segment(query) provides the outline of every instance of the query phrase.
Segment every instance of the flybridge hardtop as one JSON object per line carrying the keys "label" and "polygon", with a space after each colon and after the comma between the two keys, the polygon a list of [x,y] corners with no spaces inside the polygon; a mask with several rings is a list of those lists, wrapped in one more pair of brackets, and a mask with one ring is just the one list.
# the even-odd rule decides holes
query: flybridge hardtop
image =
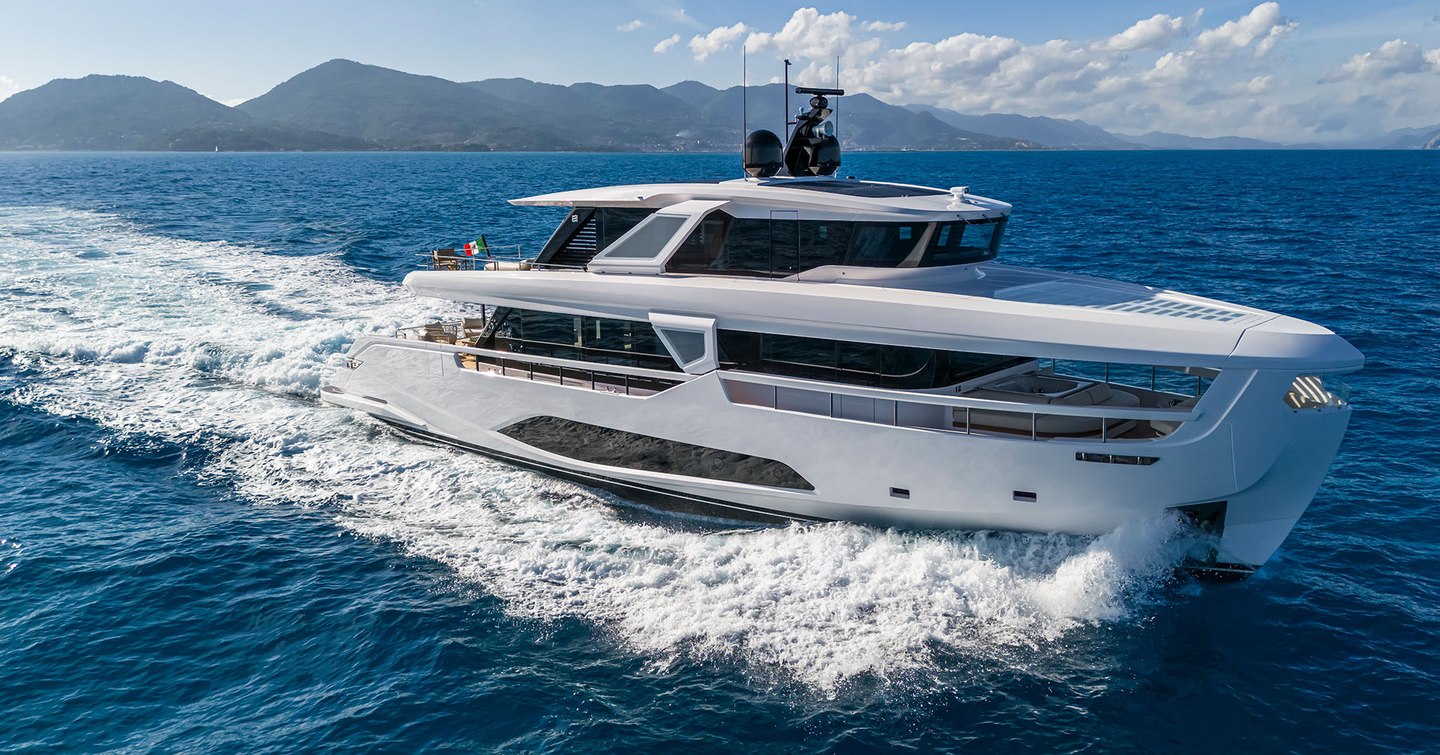
{"label": "flybridge hardtop", "polygon": [[1351,416],[1345,388],[1330,375],[1360,369],[1364,359],[1347,341],[1318,325],[1263,310],[1131,283],[1007,265],[997,261],[1012,207],[959,186],[948,189],[834,177],[841,158],[828,100],[841,90],[804,90],[812,96],[785,142],[766,130],[748,135],[743,153],[746,178],[720,182],[628,185],[560,192],[512,200],[517,205],[565,207],[560,224],[539,253],[505,259],[483,237],[463,249],[432,252],[432,270],[407,275],[405,286],[416,294],[465,303],[453,318],[358,341],[320,394],[325,402],[365,412],[409,434],[458,446],[653,504],[746,517],[859,521],[898,526],[1103,533],[1139,517],[1179,513],[1210,534],[1191,555],[1191,564],[1214,574],[1245,575],[1264,563],[1285,539],[1322,482]]}
{"label": "flybridge hardtop", "polygon": [[966,186],[946,190],[912,185],[845,179],[755,179],[751,178],[712,183],[669,183],[617,186],[559,192],[509,200],[516,206],[612,207],[657,209],[689,201],[716,201],[758,205],[775,209],[807,210],[823,213],[852,213],[869,215],[947,218],[996,218],[1008,215],[1013,206],[1001,201],[970,194]]}

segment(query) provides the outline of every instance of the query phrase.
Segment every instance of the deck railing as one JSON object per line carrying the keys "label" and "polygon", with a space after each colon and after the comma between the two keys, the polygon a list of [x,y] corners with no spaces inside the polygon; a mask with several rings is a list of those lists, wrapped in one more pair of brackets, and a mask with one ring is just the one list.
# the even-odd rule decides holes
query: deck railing
{"label": "deck railing", "polygon": [[1160,408],[1049,404],[1026,405],[1014,402],[848,385],[818,385],[812,381],[773,375],[732,371],[721,375],[727,394],[733,403],[904,427],[930,429],[974,435],[993,435],[1044,440],[1109,441],[1151,439],[1173,433],[1181,424],[1199,419],[1201,413],[1192,407]]}
{"label": "deck railing", "polygon": [[584,270],[586,265],[574,265],[551,263],[537,263],[533,257],[525,257],[521,244],[502,246],[492,246],[480,254],[468,255],[462,250],[451,248],[438,249],[420,254],[429,270],[436,271],[464,271],[509,269],[518,270]]}
{"label": "deck railing", "polygon": [[482,313],[482,317],[461,319],[454,321],[430,323],[397,330],[397,336],[405,340],[422,341],[454,345],[467,338],[476,338],[484,335],[490,323],[489,315]]}
{"label": "deck railing", "polygon": [[462,367],[497,374],[504,377],[521,377],[525,379],[630,396],[649,396],[678,385],[683,381],[674,379],[673,373],[665,377],[641,375],[595,368],[588,363],[583,366],[550,363],[528,355],[508,356],[462,353],[456,358]]}
{"label": "deck railing", "polygon": [[[426,340],[406,340],[404,347],[453,355],[459,368],[511,378],[516,378],[637,397],[653,395],[694,378],[684,373],[621,365],[605,364],[456,345]],[[350,362],[359,367],[362,350]],[[376,343],[384,343],[387,339],[376,339]]]}
{"label": "deck railing", "polygon": [[463,249],[443,248],[421,253],[419,256],[425,258],[429,269],[435,271],[458,271],[484,269],[488,263],[499,261],[519,263],[524,261],[521,244],[488,247],[485,251],[472,255],[466,253]]}
{"label": "deck railing", "polygon": [[[951,395],[827,383],[775,375],[729,370],[720,373],[721,384],[732,403],[893,426],[1045,441],[1068,440],[1110,442],[1153,439],[1170,435],[1184,423],[1198,420],[1202,413],[1192,406],[1162,408],[1022,403]],[[425,339],[404,341],[406,348],[453,354],[459,367],[497,375],[632,396],[650,396],[698,377],[684,373],[470,347]],[[352,360],[358,366],[363,350]]]}

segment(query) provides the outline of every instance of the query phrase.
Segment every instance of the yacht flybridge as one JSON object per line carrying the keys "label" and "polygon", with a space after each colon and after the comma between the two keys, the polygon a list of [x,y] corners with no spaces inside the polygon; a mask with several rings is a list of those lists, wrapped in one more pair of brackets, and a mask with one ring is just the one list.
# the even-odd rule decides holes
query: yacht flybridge
{"label": "yacht flybridge", "polygon": [[827,125],[829,90],[800,90],[813,96],[785,146],[769,131],[746,139],[746,178],[722,182],[636,185],[563,192],[512,200],[515,205],[568,207],[561,224],[537,257],[509,262],[437,256],[437,269],[408,274],[404,285],[417,295],[471,303],[468,316],[359,340],[320,394],[326,402],[361,410],[405,431],[611,490],[634,500],[756,517],[855,521],[910,527],[1106,533],[1128,520],[1171,509],[1187,515],[1214,535],[1204,568],[1243,576],[1265,562],[1284,540],[1320,486],[1346,428],[1351,408],[1329,376],[1359,369],[1364,357],[1346,341],[1318,325],[1261,310],[1148,287],[995,262],[1012,206],[966,191],[834,177],[840,149]]}

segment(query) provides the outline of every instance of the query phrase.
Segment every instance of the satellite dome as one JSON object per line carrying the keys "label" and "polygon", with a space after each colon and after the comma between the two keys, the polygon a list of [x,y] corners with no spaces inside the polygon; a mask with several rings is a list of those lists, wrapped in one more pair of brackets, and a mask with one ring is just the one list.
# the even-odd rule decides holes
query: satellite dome
{"label": "satellite dome", "polygon": [[780,138],[770,130],[760,129],[748,134],[743,145],[742,159],[745,171],[750,176],[758,178],[766,178],[776,175],[784,164],[784,146]]}

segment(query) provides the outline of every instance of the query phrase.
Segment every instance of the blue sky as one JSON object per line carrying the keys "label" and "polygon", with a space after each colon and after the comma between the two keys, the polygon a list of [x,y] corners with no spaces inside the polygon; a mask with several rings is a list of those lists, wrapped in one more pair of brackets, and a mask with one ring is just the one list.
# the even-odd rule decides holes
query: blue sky
{"label": "blue sky", "polygon": [[661,86],[691,78],[721,87],[739,83],[739,45],[750,48],[752,82],[770,78],[784,55],[796,62],[792,78],[831,81],[834,55],[842,55],[843,84],[896,103],[932,103],[967,112],[1005,112],[1078,118],[1121,132],[1161,130],[1203,135],[1240,134],[1290,142],[1362,139],[1392,128],[1440,124],[1440,2],[1121,2],[845,2],[809,5],[746,0],[701,3],[676,0],[597,2],[442,1],[413,3],[272,1],[228,3],[52,1],[0,3],[0,98],[60,77],[114,72],[174,80],[224,102],[240,102],[307,68],[337,56],[457,80],[518,76],[549,82],[649,83]]}

